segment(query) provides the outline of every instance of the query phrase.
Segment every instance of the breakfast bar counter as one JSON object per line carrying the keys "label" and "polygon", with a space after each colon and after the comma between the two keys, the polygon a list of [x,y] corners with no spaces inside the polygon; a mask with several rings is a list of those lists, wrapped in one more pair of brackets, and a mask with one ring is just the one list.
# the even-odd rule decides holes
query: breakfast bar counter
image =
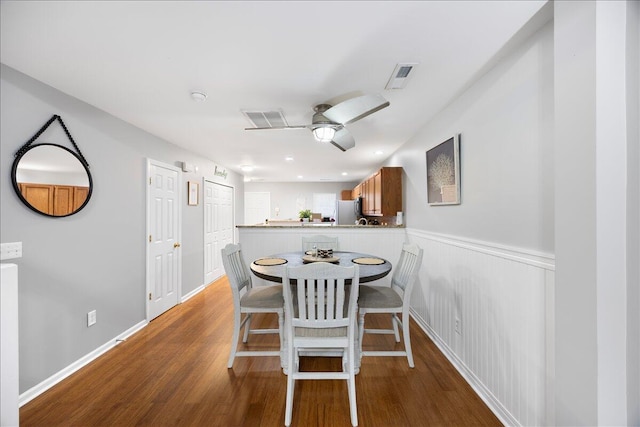
{"label": "breakfast bar counter", "polygon": [[307,228],[316,229],[316,231],[347,228],[351,229],[358,228],[356,229],[367,228],[395,228],[393,229],[404,228],[404,225],[335,225],[332,223],[325,223],[321,222],[315,223],[292,222],[290,225],[283,222],[265,224],[245,225],[238,225],[237,228],[294,228],[298,229],[302,227]]}
{"label": "breakfast bar counter", "polygon": [[324,223],[305,223],[305,225],[237,225],[238,241],[241,245],[245,259],[250,260],[257,259],[269,254],[293,252],[302,250],[302,236],[308,237],[318,235],[334,237],[338,238],[338,247],[333,249],[337,251],[346,251],[364,253],[374,253],[382,258],[389,260],[392,264],[396,261],[406,240],[405,226],[387,225],[369,225],[365,226],[347,225],[310,225]]}

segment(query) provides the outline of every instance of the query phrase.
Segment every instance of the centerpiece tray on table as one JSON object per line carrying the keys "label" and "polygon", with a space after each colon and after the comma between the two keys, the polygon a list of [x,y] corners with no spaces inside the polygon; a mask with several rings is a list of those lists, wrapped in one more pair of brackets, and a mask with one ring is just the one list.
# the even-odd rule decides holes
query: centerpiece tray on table
{"label": "centerpiece tray on table", "polygon": [[[312,251],[306,251],[302,258],[304,263],[319,262],[337,263],[341,260],[337,257],[333,256],[332,251],[326,255],[320,256],[314,256]],[[325,252],[320,250],[317,252]]]}

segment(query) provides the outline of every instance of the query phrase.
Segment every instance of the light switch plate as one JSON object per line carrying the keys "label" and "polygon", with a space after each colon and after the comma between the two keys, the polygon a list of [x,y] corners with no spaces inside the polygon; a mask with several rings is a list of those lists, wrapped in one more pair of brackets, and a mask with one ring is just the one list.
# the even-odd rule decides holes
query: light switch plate
{"label": "light switch plate", "polygon": [[4,261],[5,260],[13,259],[22,257],[22,242],[14,242],[10,243],[0,243],[0,260]]}
{"label": "light switch plate", "polygon": [[87,326],[89,327],[93,325],[97,322],[97,314],[96,310],[93,310],[88,313],[87,314]]}

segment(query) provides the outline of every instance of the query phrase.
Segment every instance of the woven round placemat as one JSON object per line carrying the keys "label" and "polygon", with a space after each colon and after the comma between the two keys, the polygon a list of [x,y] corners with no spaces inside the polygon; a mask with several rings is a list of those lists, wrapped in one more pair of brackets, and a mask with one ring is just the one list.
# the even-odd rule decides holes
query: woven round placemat
{"label": "woven round placemat", "polygon": [[279,265],[287,263],[287,260],[282,258],[262,258],[264,259],[259,259],[253,262],[257,265],[264,266],[270,266]]}
{"label": "woven round placemat", "polygon": [[384,260],[379,258],[362,257],[360,258],[356,258],[351,261],[358,264],[367,265],[379,265],[384,263],[385,261]]}

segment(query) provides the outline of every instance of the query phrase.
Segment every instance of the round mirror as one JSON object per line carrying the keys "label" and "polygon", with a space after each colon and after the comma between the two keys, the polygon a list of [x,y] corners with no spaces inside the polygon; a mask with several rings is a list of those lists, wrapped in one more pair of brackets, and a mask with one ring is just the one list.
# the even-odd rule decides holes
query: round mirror
{"label": "round mirror", "polygon": [[37,212],[48,216],[61,217],[71,215],[81,210],[89,201],[92,191],[92,179],[89,171],[78,155],[67,148],[56,144],[43,143],[31,146],[14,160],[12,171],[12,179],[14,187],[20,199],[29,207]]}

